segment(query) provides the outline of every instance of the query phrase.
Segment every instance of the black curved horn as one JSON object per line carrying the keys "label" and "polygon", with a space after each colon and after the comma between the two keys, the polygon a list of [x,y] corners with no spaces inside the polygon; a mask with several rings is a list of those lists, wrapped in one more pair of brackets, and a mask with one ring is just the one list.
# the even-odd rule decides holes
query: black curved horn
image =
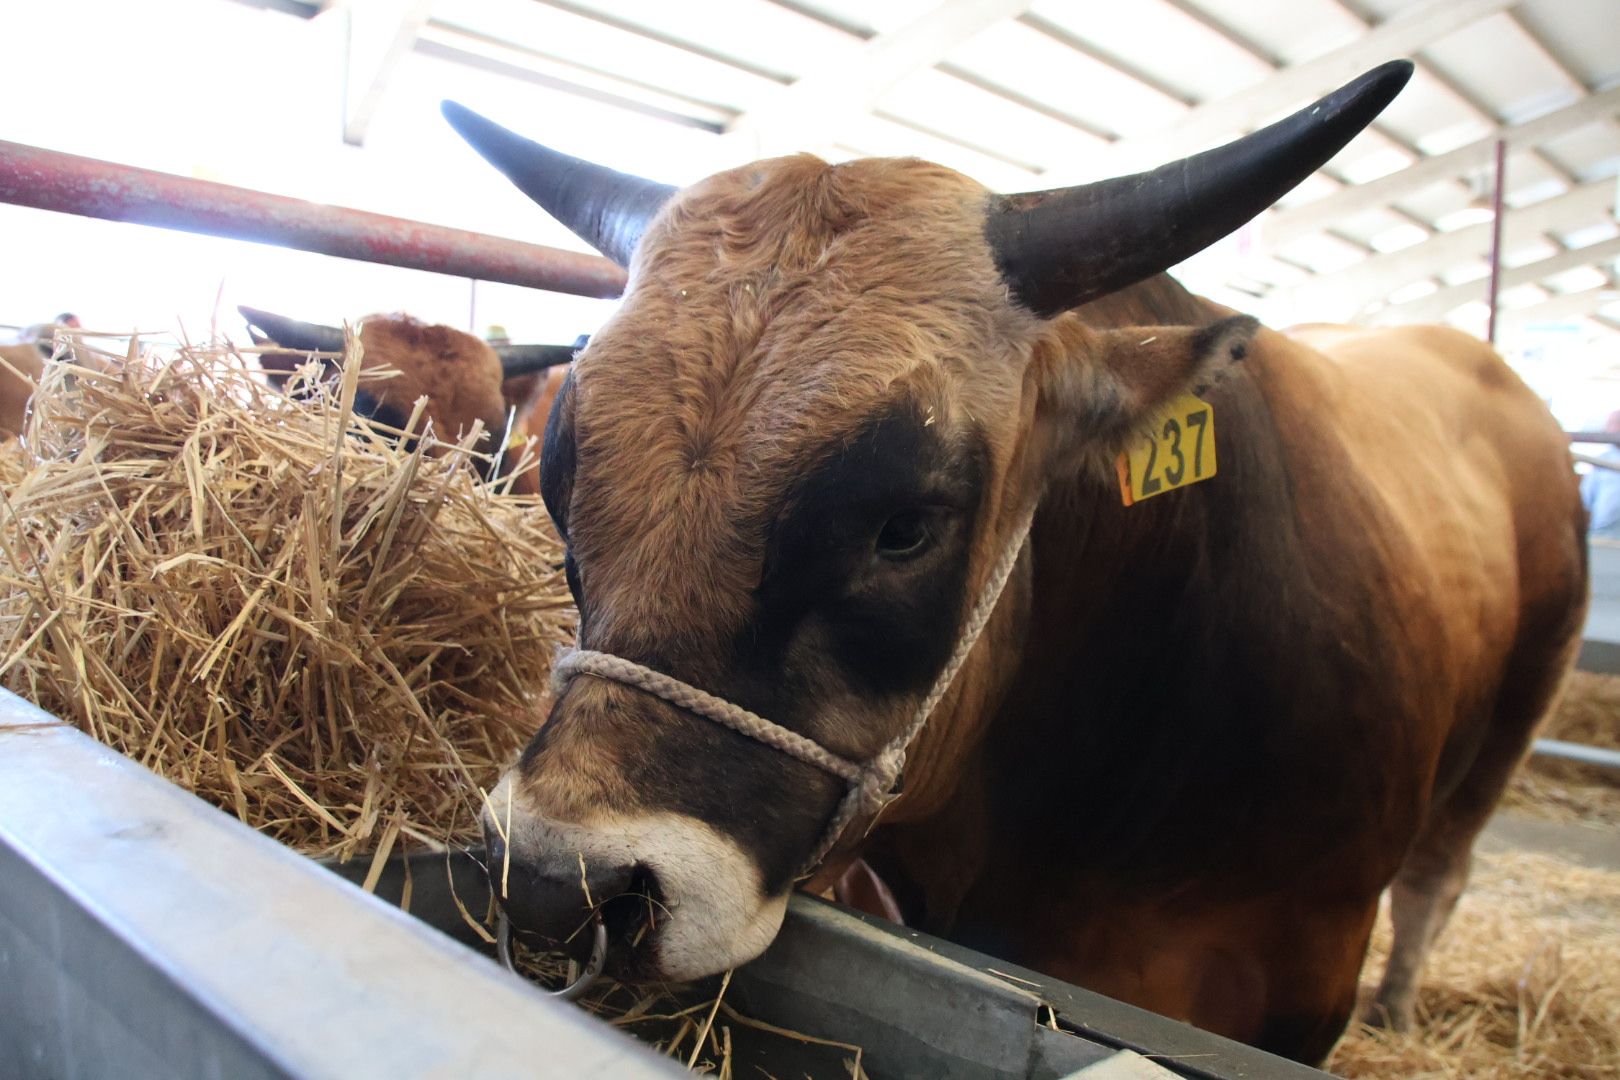
{"label": "black curved horn", "polygon": [[1414,68],[1409,60],[1387,62],[1295,114],[1226,145],[1145,172],[1069,188],[995,197],[987,218],[986,233],[1001,273],[1018,302],[1046,318],[1154,275],[1205,248],[1253,218],[1331,158],[1382,111],[1406,84]]}
{"label": "black curved horn", "polygon": [[344,333],[339,328],[304,322],[245,306],[239,306],[238,311],[252,329],[256,329],[275,344],[290,350],[309,352],[313,351],[342,353],[344,349]]}
{"label": "black curved horn", "polygon": [[571,362],[578,351],[574,346],[548,345],[498,345],[493,347],[500,359],[503,379],[508,379],[534,373]]}
{"label": "black curved horn", "polygon": [[457,103],[444,100],[440,110],[447,121],[479,153],[536,203],[608,258],[626,268],[647,225],[676,188],[623,173],[557,152],[520,136]]}

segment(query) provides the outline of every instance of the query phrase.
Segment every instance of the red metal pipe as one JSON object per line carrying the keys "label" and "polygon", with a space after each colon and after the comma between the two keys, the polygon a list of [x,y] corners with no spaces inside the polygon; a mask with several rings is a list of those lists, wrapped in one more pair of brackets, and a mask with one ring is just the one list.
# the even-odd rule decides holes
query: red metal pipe
{"label": "red metal pipe", "polygon": [[307,201],[0,141],[0,201],[77,215],[130,222],[291,247],[328,255],[591,297],[608,298],[619,296],[625,284],[625,271],[604,258],[469,231]]}
{"label": "red metal pipe", "polygon": [[1495,143],[1492,236],[1489,256],[1488,313],[1487,341],[1493,345],[1496,341],[1503,227],[1506,141],[1499,138]]}

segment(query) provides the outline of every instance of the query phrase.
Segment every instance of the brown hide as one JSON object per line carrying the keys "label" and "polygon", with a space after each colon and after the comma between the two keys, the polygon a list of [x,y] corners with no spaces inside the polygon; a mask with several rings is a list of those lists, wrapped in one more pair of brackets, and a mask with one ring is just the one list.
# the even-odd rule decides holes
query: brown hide
{"label": "brown hide", "polygon": [[11,345],[0,345],[0,437],[15,438],[22,434],[30,398],[44,370],[44,359],[37,347],[31,343]]}
{"label": "brown hide", "polygon": [[[560,365],[527,375],[507,379],[503,385],[503,395],[508,415],[513,417],[513,442],[534,440],[528,463],[513,474],[512,489],[517,494],[534,494],[538,492],[539,462],[539,447],[554,402],[568,374],[570,365]],[[509,469],[516,469],[521,452],[514,444],[508,460]]]}
{"label": "brown hide", "polygon": [[[361,320],[357,330],[362,348],[361,370],[389,369],[393,373],[363,380],[360,387],[376,408],[370,409],[381,422],[404,427],[418,398],[427,399],[418,433],[430,425],[440,441],[453,443],[480,421],[485,433],[476,448],[486,453],[506,431],[508,396],[504,387],[500,360],[490,346],[474,336],[450,326],[426,323],[409,315],[373,315]],[[261,353],[260,362],[273,379],[290,374],[305,362],[303,353]],[[538,488],[533,476],[514,484],[514,490],[532,494]],[[506,468],[516,465],[519,454],[507,450]],[[522,433],[525,417],[520,413],[513,434]]]}
{"label": "brown hide", "polygon": [[390,367],[399,371],[399,376],[367,385],[372,394],[406,416],[418,398],[428,399],[427,415],[440,439],[454,442],[481,420],[487,436],[482,445],[499,438],[506,425],[500,361],[489,346],[472,335],[448,326],[428,324],[404,314],[368,317],[360,325],[364,369]]}
{"label": "brown hide", "polygon": [[[961,759],[955,799],[918,821],[901,805],[867,855],[898,893],[909,922],[1172,1016],[1310,1061],[1325,1055],[1347,1019],[1378,898],[1415,843],[1468,847],[1572,660],[1585,605],[1584,520],[1564,438],[1540,402],[1487,346],[1449,328],[1413,327],[1379,331],[1305,330],[1298,341],[1262,331],[1245,360],[1205,395],[1215,408],[1220,469],[1216,479],[1127,508],[1107,481],[1080,475],[1049,493],[1037,524],[1029,632],[1005,701],[995,710],[981,751]],[[1081,311],[1092,324],[1207,320],[1220,312],[1162,279]]]}

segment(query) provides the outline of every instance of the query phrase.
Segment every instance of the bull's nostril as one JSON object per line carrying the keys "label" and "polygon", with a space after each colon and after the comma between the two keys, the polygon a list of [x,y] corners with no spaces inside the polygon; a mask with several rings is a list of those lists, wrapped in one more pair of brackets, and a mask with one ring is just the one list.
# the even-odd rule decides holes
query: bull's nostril
{"label": "bull's nostril", "polygon": [[506,860],[506,845],[501,833],[492,823],[486,821],[483,827],[485,847],[486,871],[497,894],[499,894],[503,868]]}
{"label": "bull's nostril", "polygon": [[599,910],[605,920],[612,939],[632,946],[639,945],[649,933],[655,931],[667,912],[656,872],[642,864],[636,864],[631,870],[623,888],[603,902]]}
{"label": "bull's nostril", "polygon": [[557,942],[573,937],[605,900],[622,895],[630,884],[634,867],[628,864],[618,866],[596,865],[558,852],[534,858],[520,848],[503,850],[497,836],[491,841],[488,871],[492,888],[515,927]]}

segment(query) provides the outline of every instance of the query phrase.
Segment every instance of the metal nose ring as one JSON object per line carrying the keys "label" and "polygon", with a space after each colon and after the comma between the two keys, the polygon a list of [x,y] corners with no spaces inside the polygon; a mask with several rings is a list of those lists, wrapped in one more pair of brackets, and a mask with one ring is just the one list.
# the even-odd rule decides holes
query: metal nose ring
{"label": "metal nose ring", "polygon": [[[580,976],[567,986],[547,993],[562,1000],[571,1001],[580,997],[598,980],[604,969],[607,952],[607,932],[602,916],[598,913],[592,916],[593,938],[591,954]],[[498,914],[496,937],[497,955],[502,964],[515,974],[523,975],[515,966],[511,940],[511,922],[503,910]]]}

